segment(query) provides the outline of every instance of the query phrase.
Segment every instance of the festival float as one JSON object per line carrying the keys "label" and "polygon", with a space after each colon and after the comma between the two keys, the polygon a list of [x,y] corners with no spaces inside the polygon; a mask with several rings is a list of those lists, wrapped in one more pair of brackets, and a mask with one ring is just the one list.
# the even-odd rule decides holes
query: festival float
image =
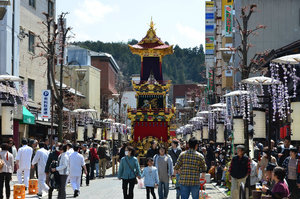
{"label": "festival float", "polygon": [[134,45],[129,45],[131,52],[140,56],[141,58],[141,66],[140,81],[132,81],[133,88],[136,93],[136,97],[137,109],[128,108],[128,117],[131,121],[132,128],[132,143],[137,149],[138,155],[141,157],[145,156],[147,151],[150,147],[150,142],[154,140],[161,144],[168,144],[171,142],[170,127],[171,122],[175,114],[175,107],[169,108],[167,106],[167,97],[171,84],[171,80],[165,81],[163,80],[162,65],[162,61],[163,57],[173,53],[173,46],[164,43],[156,34],[153,22],[151,19],[150,27],[145,37],[141,41]]}

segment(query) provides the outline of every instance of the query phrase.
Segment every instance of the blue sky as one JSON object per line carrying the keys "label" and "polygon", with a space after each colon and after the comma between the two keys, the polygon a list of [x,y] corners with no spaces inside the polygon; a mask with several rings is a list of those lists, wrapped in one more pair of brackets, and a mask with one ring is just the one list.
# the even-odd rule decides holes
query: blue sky
{"label": "blue sky", "polygon": [[126,42],[131,39],[141,40],[145,35],[148,29],[151,17],[152,16],[157,31],[157,35],[163,40],[175,45],[177,44],[181,47],[194,47],[205,43],[205,0],[153,0],[149,1],[143,0],[57,0],[57,13],[66,12],[70,13],[67,17],[67,25],[73,28],[72,32],[75,33],[74,41],[93,40],[98,40],[106,42],[116,42],[121,41]]}

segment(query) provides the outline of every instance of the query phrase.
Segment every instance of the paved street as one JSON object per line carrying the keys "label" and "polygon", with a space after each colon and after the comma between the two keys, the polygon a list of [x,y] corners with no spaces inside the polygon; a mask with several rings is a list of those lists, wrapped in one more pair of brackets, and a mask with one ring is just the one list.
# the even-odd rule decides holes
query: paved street
{"label": "paved street", "polygon": [[[81,195],[76,198],[81,199],[96,199],[94,198],[101,199],[123,199],[122,195],[121,182],[115,177],[111,176],[107,177],[108,178],[94,180],[90,182],[90,186],[88,187],[85,186],[85,182],[81,190]],[[206,191],[212,199],[221,199],[226,198],[224,194],[217,189],[211,184],[207,184]],[[145,189],[141,189],[135,188],[134,194],[136,199],[141,199],[146,198]],[[67,188],[67,198],[73,198],[73,193],[72,189],[69,185]],[[176,193],[176,191],[172,188],[171,187],[169,194],[169,198],[171,199],[175,199]],[[31,195],[26,195],[26,199],[29,198],[38,198],[37,196]],[[13,182],[16,183],[16,176],[13,177]],[[57,197],[57,192],[54,192],[54,199]],[[112,173],[111,172],[111,168],[109,171],[108,169],[108,174]],[[44,198],[48,198],[45,193]],[[157,192],[157,188],[156,191],[156,195],[158,195]]]}

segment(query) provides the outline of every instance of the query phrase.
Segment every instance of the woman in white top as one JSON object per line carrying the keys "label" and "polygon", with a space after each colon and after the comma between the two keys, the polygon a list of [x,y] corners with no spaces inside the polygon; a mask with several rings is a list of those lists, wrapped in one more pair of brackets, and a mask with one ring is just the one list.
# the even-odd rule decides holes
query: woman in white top
{"label": "woman in white top", "polygon": [[52,169],[53,172],[58,171],[60,175],[60,184],[58,192],[58,198],[61,199],[65,199],[66,197],[66,184],[69,173],[69,157],[67,153],[67,146],[65,145],[61,145],[59,148],[60,153],[61,153],[58,159],[59,165],[58,167]]}
{"label": "woman in white top", "polygon": [[5,181],[6,197],[6,198],[10,198],[10,182],[12,178],[12,174],[14,169],[14,160],[13,155],[7,150],[9,150],[9,146],[7,143],[3,143],[1,146],[2,151],[0,153],[0,158],[5,162],[1,170],[0,168],[0,199],[3,199],[3,186]]}

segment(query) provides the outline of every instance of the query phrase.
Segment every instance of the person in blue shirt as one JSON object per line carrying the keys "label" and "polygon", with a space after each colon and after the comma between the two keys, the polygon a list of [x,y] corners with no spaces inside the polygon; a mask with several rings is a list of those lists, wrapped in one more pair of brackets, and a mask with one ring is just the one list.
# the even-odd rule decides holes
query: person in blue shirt
{"label": "person in blue shirt", "polygon": [[[141,178],[141,173],[140,166],[136,157],[134,156],[135,150],[132,146],[127,146],[125,150],[125,157],[122,158],[120,162],[118,175],[118,179],[122,180],[122,186],[124,199],[133,199],[134,195],[133,193],[134,187],[137,182],[136,177]],[[128,184],[129,186],[129,191],[128,188]]]}
{"label": "person in blue shirt", "polygon": [[158,176],[158,171],[156,167],[153,167],[153,165],[154,163],[152,158],[147,158],[147,165],[149,166],[144,169],[141,177],[144,178],[144,185],[146,188],[147,199],[150,199],[150,191],[153,198],[154,199],[156,199],[156,194],[155,196],[154,188],[158,186],[159,181]]}

